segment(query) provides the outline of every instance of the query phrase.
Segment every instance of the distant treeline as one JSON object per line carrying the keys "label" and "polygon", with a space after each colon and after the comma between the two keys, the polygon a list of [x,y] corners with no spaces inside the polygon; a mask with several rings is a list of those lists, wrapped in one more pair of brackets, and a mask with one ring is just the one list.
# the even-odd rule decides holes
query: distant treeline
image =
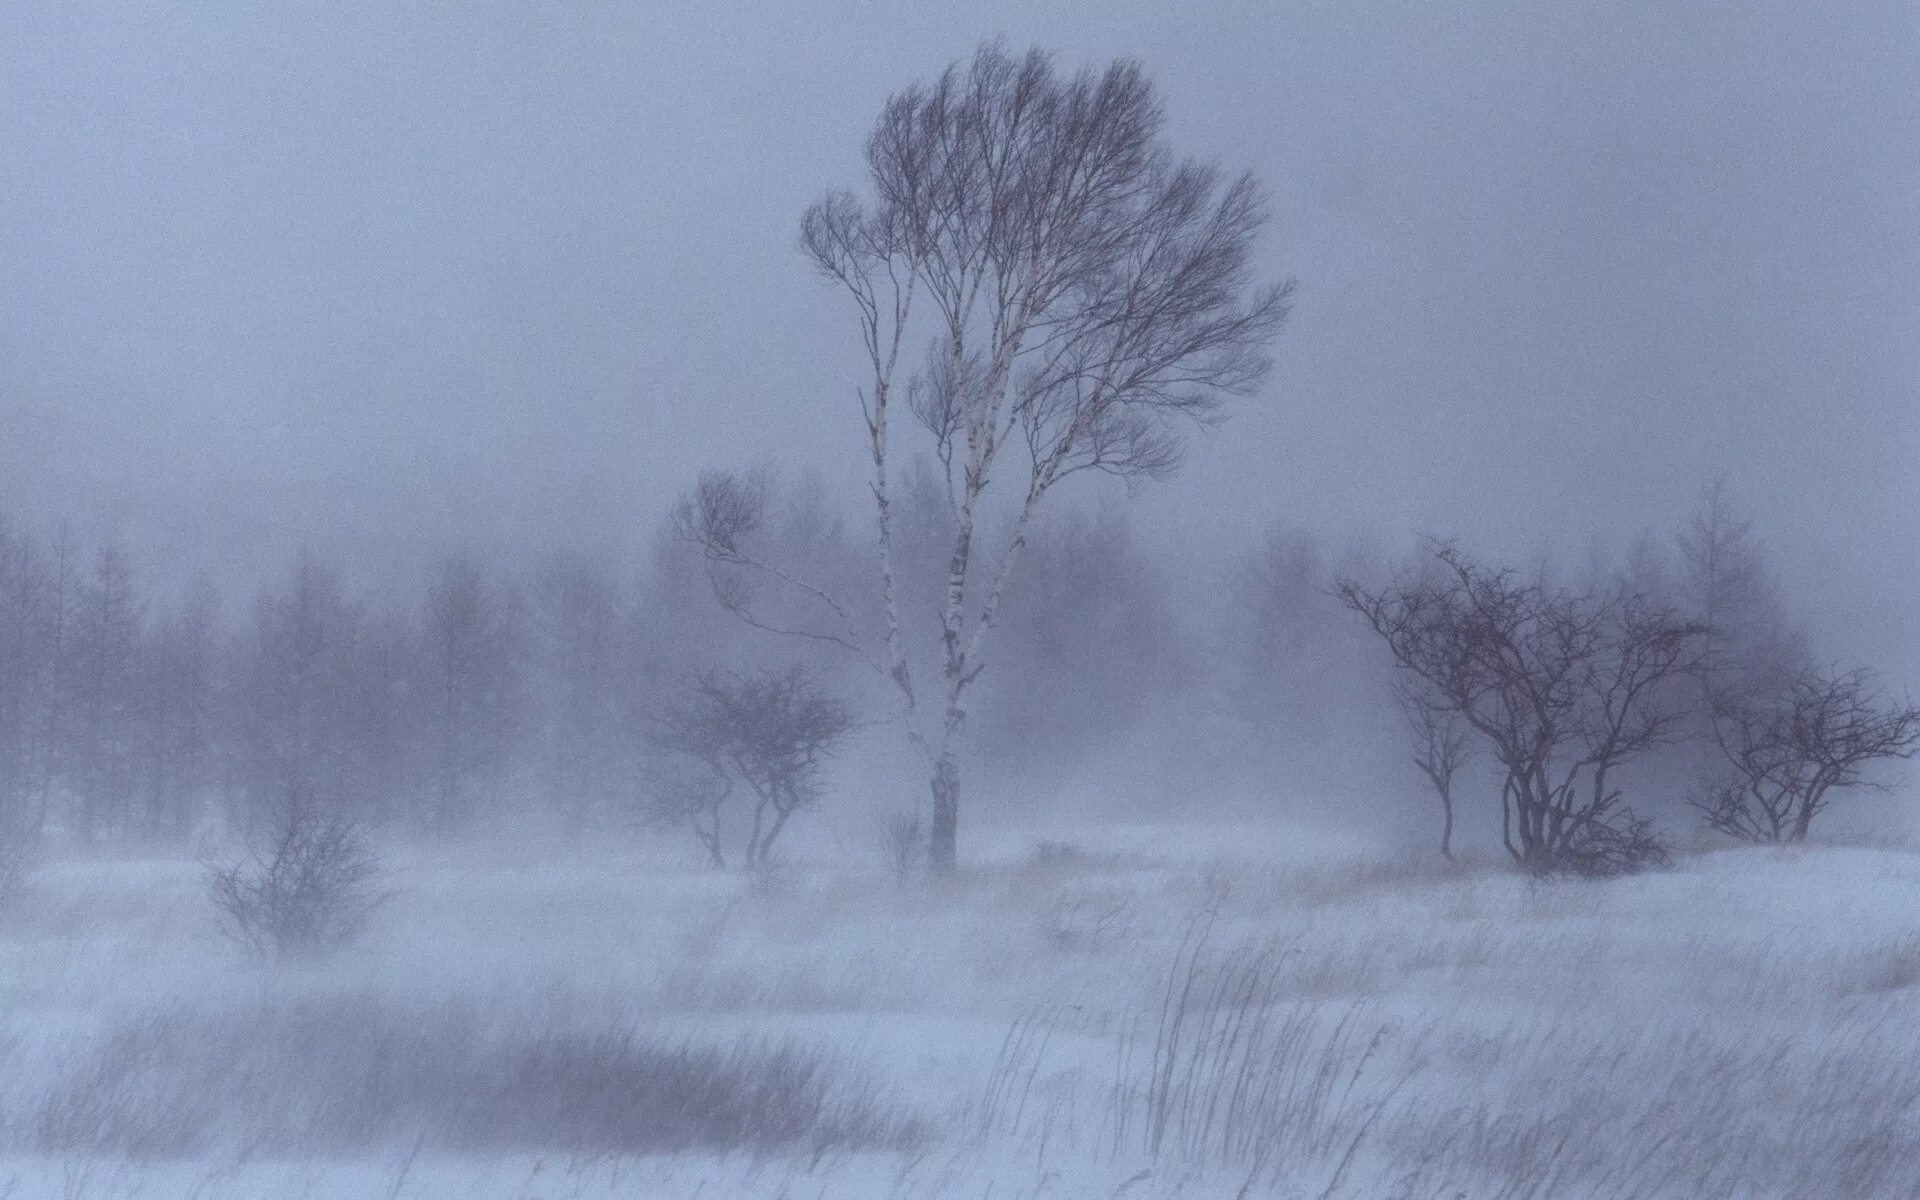
{"label": "distant treeline", "polygon": [[[871,723],[886,720],[889,695],[827,647],[812,649],[743,625],[720,606],[699,549],[672,538],[668,523],[639,561],[563,549],[508,563],[456,552],[422,566],[409,590],[368,590],[347,564],[307,551],[270,565],[248,599],[232,599],[207,582],[137,579],[125,548],[0,521],[0,803],[8,833],[88,843],[186,839],[200,829],[242,827],[295,795],[389,828],[449,834],[535,819],[574,829],[627,825],[643,810],[652,727],[664,704],[703,668],[808,661]],[[1039,799],[1084,774],[1186,781],[1186,792],[1251,780],[1274,792],[1390,792],[1418,805],[1419,780],[1401,750],[1385,654],[1329,591],[1333,577],[1385,577],[1396,557],[1358,542],[1336,547],[1289,527],[1210,562],[1155,552],[1119,507],[1062,511],[1036,529],[997,656],[976,700],[969,750],[985,782]],[[1596,560],[1579,568],[1690,596],[1757,648],[1794,639],[1747,526],[1717,496],[1684,537],[1644,539],[1618,564]],[[811,487],[782,486],[763,550],[856,598],[871,590],[867,537]],[[943,568],[933,535],[944,496],[932,473],[920,472],[902,493],[903,605],[932,604]],[[759,611],[803,622],[805,597],[765,596]],[[1720,543],[1703,549],[1701,521],[1718,521]]]}

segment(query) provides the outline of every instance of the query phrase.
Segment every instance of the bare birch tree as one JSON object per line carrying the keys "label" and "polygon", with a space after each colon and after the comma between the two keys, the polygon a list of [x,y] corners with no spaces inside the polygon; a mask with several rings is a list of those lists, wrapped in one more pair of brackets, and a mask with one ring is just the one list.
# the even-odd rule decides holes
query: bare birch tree
{"label": "bare birch tree", "polygon": [[[931,769],[930,867],[943,873],[955,867],[960,796],[959,749],[972,686],[984,668],[987,641],[1037,508],[1061,481],[1089,471],[1135,480],[1165,477],[1179,465],[1184,427],[1213,420],[1223,397],[1253,392],[1270,368],[1264,348],[1285,316],[1291,284],[1256,285],[1251,257],[1267,211],[1255,181],[1175,156],[1164,140],[1160,100],[1138,64],[1129,60],[1064,77],[1042,51],[1019,56],[988,43],[970,61],[891,96],[867,141],[868,196],[830,192],[803,216],[799,245],[818,271],[851,298],[868,378],[858,389],[875,501],[881,630],[869,639],[841,602],[788,578],[821,601],[833,622],[828,630],[799,631],[849,646],[898,690],[909,738]],[[938,618],[937,692],[924,692],[902,633],[890,488],[904,452],[896,432],[902,401],[944,473],[949,506],[945,582]],[[755,489],[711,477],[688,509],[685,527],[720,564],[763,569],[735,538]],[[983,546],[982,530],[997,494],[1010,532],[998,547]]]}

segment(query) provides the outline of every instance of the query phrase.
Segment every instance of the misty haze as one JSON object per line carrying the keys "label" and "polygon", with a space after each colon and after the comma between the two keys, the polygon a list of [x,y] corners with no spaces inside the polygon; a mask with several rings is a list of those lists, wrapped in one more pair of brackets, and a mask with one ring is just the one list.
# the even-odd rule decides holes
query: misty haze
{"label": "misty haze", "polygon": [[1861,1200],[1920,1196],[1920,847],[1920,24],[1907,4],[1397,4],[571,5],[0,5],[0,1198],[706,1200]]}

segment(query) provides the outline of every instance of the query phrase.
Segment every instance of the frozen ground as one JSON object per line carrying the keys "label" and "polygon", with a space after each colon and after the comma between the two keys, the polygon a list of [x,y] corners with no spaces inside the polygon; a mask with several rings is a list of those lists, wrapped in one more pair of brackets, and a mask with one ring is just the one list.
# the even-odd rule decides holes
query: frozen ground
{"label": "frozen ground", "polygon": [[985,865],[947,886],[901,889],[872,865],[803,866],[753,882],[606,843],[591,849],[544,844],[392,858],[393,900],[364,944],[320,966],[286,969],[242,962],[217,938],[191,861],[52,862],[0,924],[0,1197],[57,1197],[769,1198],[1320,1197],[1382,1198],[1914,1197],[1920,1178],[1920,857],[1893,848],[1687,855],[1675,871],[1616,883],[1531,883],[1492,867],[1453,870],[1326,845],[1275,850],[1239,831],[1136,827],[1039,849],[1037,835],[1004,838]]}

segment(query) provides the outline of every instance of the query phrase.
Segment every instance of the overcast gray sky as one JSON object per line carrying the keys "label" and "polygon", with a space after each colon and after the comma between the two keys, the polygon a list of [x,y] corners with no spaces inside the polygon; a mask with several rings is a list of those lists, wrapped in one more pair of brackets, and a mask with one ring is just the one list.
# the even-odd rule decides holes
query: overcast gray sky
{"label": "overcast gray sky", "polygon": [[1423,2],[853,4],[88,4],[0,3],[0,503],[123,533],[150,560],[244,571],[302,540],[400,553],[455,537],[490,543],[648,528],[701,464],[774,460],[852,479],[859,470],[846,315],[792,250],[798,213],[823,188],[856,183],[859,145],[884,96],[997,34],[1054,49],[1068,63],[1137,55],[1163,88],[1175,141],[1195,154],[1253,168],[1274,194],[1270,268],[1302,285],[1271,386],[1193,453],[1183,477],[1140,497],[1157,529],[1194,521],[1233,532],[1281,515],[1330,529],[1458,531],[1503,552],[1677,521],[1701,482],[1724,471],[1756,510],[1781,570],[1838,655],[1912,654],[1920,608],[1920,22],[1909,3]]}

